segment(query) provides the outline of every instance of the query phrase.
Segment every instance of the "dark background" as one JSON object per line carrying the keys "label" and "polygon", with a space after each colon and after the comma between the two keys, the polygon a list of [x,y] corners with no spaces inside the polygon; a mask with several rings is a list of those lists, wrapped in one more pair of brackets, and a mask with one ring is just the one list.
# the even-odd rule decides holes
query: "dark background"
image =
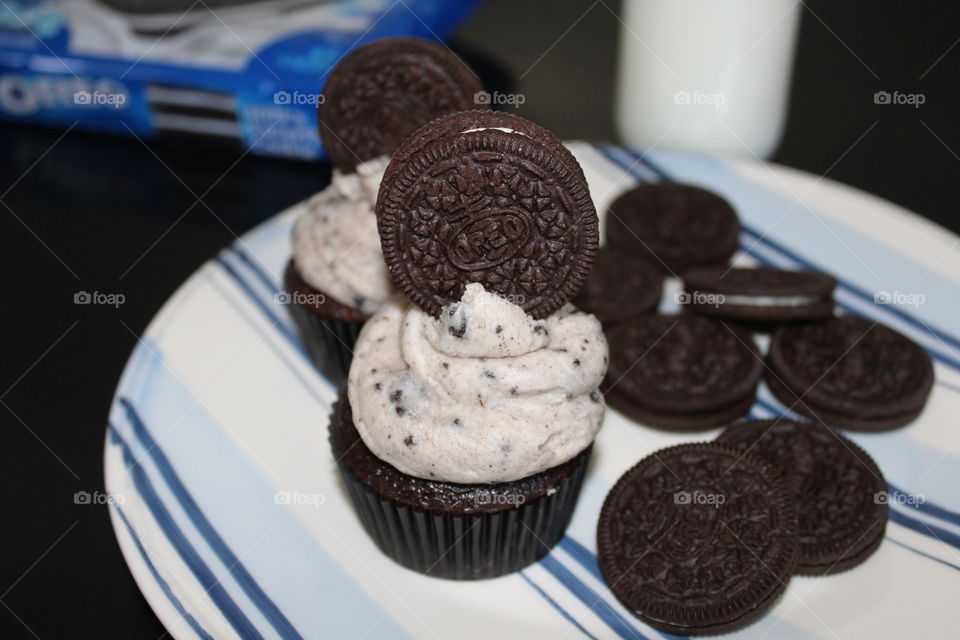
{"label": "dark background", "polygon": [[[118,551],[105,506],[74,505],[74,492],[103,490],[102,456],[105,422],[113,391],[127,357],[153,314],[182,281],[216,251],[259,222],[323,187],[330,176],[326,166],[262,159],[194,147],[147,146],[136,140],[1,124],[0,133],[0,255],[3,277],[0,364],[0,412],[5,500],[0,582],[0,637],[159,637],[165,632],[141,596]],[[960,180],[960,94],[956,88],[960,55],[960,4],[809,0],[803,17],[787,129],[775,161],[845,182],[887,198],[958,232],[955,186]],[[568,138],[616,140],[611,114],[618,27],[616,2],[490,0],[456,36],[451,45],[476,67],[490,90],[523,92],[527,102],[517,111]],[[124,293],[127,302],[120,308],[73,305],[78,290]],[[880,90],[925,94],[923,107],[874,105],[873,94]]]}

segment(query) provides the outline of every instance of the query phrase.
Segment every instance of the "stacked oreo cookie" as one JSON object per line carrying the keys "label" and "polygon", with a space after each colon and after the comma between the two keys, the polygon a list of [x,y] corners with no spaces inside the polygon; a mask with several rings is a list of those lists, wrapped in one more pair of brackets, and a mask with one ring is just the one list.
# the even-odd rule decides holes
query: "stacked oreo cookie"
{"label": "stacked oreo cookie", "polygon": [[[823,318],[832,315],[834,280],[826,274],[765,268],[732,267],[730,261],[737,249],[740,230],[739,219],[732,205],[719,195],[700,187],[669,182],[638,185],[614,199],[607,212],[605,262],[594,273],[588,288],[589,296],[582,296],[580,302],[585,309],[601,311],[616,306],[619,312],[610,324],[656,309],[664,276],[682,281],[684,286],[673,298],[685,310],[746,325],[754,329],[795,321]],[[648,302],[656,294],[656,303]]]}
{"label": "stacked oreo cookie", "polygon": [[[752,405],[762,373],[774,395],[789,409],[840,428],[878,432],[907,424],[921,412],[933,383],[932,362],[919,346],[891,329],[860,318],[834,317],[834,278],[824,273],[731,265],[741,226],[734,208],[720,196],[697,186],[667,182],[637,186],[614,199],[607,213],[606,245],[577,303],[598,315],[608,330],[612,356],[605,389],[609,404],[641,424],[676,431],[694,431],[721,426],[745,415]],[[678,315],[654,315],[666,278],[683,283],[673,298],[683,311]],[[774,332],[765,364],[751,334]]]}
{"label": "stacked oreo cookie", "polygon": [[884,535],[888,512],[885,480],[873,460],[853,443],[823,424],[785,420],[750,421],[729,427],[715,442],[680,445],[654,452],[622,476],[606,498],[600,516],[597,535],[600,566],[608,585],[624,606],[655,628],[675,634],[713,634],[737,630],[760,618],[777,601],[793,575],[827,575],[847,570],[863,562],[879,547]]}
{"label": "stacked oreo cookie", "polygon": [[749,334],[711,319],[690,314],[673,315],[647,315],[620,324],[607,331],[611,357],[603,390],[608,404],[639,423],[671,431],[698,431],[726,424],[746,415],[755,400],[756,390],[763,368],[759,350]]}
{"label": "stacked oreo cookie", "polygon": [[798,413],[850,430],[875,432],[899,428],[913,421],[923,409],[933,385],[934,373],[930,356],[915,342],[878,322],[855,316],[839,316],[820,322],[780,328],[772,337],[767,358],[767,383],[771,391],[784,405]]}

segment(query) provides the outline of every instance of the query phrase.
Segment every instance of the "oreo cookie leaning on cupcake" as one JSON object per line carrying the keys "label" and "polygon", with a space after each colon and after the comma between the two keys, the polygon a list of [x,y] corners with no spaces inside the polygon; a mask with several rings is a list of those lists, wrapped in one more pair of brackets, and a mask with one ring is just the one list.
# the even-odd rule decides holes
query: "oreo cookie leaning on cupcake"
{"label": "oreo cookie leaning on cupcake", "polygon": [[288,264],[284,278],[294,320],[314,363],[336,384],[343,384],[349,366],[352,348],[361,326],[392,292],[393,287],[382,258],[373,209],[383,172],[394,149],[409,133],[438,116],[472,107],[474,96],[482,88],[473,72],[449,51],[434,42],[408,37],[393,37],[360,47],[344,58],[329,75],[318,110],[320,136],[334,167],[331,186],[293,208],[299,213],[293,229],[293,258]]}
{"label": "oreo cookie leaning on cupcake", "polygon": [[386,265],[400,293],[383,304],[363,327],[355,346],[347,387],[336,404],[330,427],[332,450],[363,524],[381,550],[402,565],[431,576],[461,579],[488,578],[516,571],[546,554],[561,538],[569,522],[592,447],[605,411],[599,388],[607,366],[607,346],[598,320],[568,304],[583,284],[597,250],[599,221],[578,163],[550,132],[514,115],[473,110],[440,118],[415,132],[397,150],[385,174],[375,209]]}

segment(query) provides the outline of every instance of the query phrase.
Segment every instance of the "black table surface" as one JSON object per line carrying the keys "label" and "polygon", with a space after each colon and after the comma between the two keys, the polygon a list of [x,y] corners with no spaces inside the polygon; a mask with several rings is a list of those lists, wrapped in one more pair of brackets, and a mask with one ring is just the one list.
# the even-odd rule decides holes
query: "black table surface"
{"label": "black table surface", "polygon": [[[0,124],[0,234],[4,300],[0,384],[4,486],[7,497],[0,572],[0,637],[161,637],[165,631],[140,594],[119,552],[104,505],[75,504],[75,493],[104,491],[102,461],[105,425],[112,394],[126,360],[152,316],[179,284],[215,252],[261,221],[323,187],[330,178],[327,166],[244,156],[205,148],[150,145],[134,139]],[[954,187],[960,177],[960,100],[955,79],[960,69],[960,8],[957,4],[810,0],[803,17],[786,134],[774,160],[860,187],[902,205],[955,231],[960,230]],[[569,138],[616,140],[611,115],[619,3],[558,1],[549,4],[491,0],[456,34],[452,45],[479,70],[489,88],[523,93],[527,99],[518,112]],[[921,108],[874,104],[873,93],[883,90],[925,94]],[[73,305],[78,290],[124,294],[121,307]]]}

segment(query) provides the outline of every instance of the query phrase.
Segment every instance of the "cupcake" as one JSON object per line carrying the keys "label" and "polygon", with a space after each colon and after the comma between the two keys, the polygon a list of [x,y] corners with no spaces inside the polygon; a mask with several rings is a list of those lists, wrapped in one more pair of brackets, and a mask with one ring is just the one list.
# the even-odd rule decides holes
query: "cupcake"
{"label": "cupcake", "polygon": [[292,236],[293,256],[287,266],[284,278],[292,315],[313,362],[336,383],[343,382],[349,369],[353,346],[363,324],[392,293],[393,285],[383,261],[373,208],[381,179],[388,160],[384,155],[358,165],[355,171],[346,173],[334,168],[331,185],[298,206],[302,210],[294,223]]}
{"label": "cupcake", "polygon": [[543,556],[559,541],[568,525],[605,408],[599,387],[607,367],[607,345],[598,319],[568,304],[586,279],[597,247],[597,218],[583,176],[569,152],[548,131],[510,114],[467,112],[439,119],[414,134],[397,151],[381,187],[377,213],[385,261],[401,292],[383,305],[364,326],[357,342],[347,385],[334,410],[329,432],[332,450],[363,524],[381,550],[400,564],[427,575],[458,579],[489,578],[516,571]]}
{"label": "cupcake", "polygon": [[468,108],[482,89],[474,74],[454,55],[438,44],[415,38],[399,37],[383,39],[359,48],[344,58],[329,76],[318,111],[321,138],[334,167],[331,185],[299,206],[301,211],[292,231],[293,256],[286,269],[284,281],[293,318],[313,362],[337,385],[346,379],[354,344],[363,324],[394,290],[383,261],[374,211],[379,186],[391,152],[414,129],[440,115]]}

